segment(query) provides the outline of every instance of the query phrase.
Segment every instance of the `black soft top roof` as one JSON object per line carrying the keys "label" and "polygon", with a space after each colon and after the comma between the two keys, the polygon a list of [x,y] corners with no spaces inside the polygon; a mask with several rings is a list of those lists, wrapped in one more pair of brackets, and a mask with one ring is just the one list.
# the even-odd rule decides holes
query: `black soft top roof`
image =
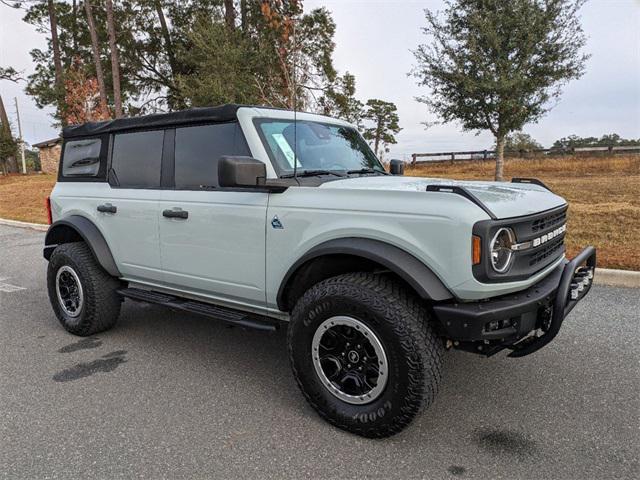
{"label": "black soft top roof", "polygon": [[68,126],[63,129],[62,137],[66,139],[104,134],[135,129],[158,128],[210,122],[225,122],[237,120],[237,110],[244,105],[228,104],[215,107],[203,107],[173,112],[126,118],[122,118],[99,122],[90,122],[79,125]]}

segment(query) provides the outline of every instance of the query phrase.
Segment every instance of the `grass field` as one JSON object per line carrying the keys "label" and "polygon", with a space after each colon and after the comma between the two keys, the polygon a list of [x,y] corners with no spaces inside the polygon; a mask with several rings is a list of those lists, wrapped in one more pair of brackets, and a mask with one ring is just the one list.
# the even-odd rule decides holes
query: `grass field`
{"label": "grass field", "polygon": [[[539,178],[570,203],[567,244],[569,255],[574,255],[580,247],[591,244],[598,248],[598,263],[601,267],[640,270],[640,156],[618,156],[614,157],[565,157],[554,159],[522,159],[506,160],[505,173],[507,179],[514,176]],[[44,203],[55,181],[55,176],[51,175],[0,176],[0,217],[38,223],[47,223]],[[453,164],[449,163],[421,164],[413,168],[407,168],[406,175],[488,180],[493,179],[494,161],[460,161]]]}
{"label": "grass field", "polygon": [[0,218],[17,220],[36,223],[47,223],[47,218],[45,204],[45,199],[50,193],[55,183],[56,179],[56,175],[30,174],[26,176],[17,174],[7,176],[7,177],[0,175]]}

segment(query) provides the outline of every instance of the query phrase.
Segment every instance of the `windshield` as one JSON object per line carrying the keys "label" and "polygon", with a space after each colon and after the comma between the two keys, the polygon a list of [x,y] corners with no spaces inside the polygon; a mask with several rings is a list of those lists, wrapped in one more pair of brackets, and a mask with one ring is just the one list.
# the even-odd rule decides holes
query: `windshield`
{"label": "windshield", "polygon": [[293,120],[256,119],[256,126],[267,151],[279,175],[284,176],[293,174],[294,168],[294,157],[297,152],[297,173],[318,171],[353,172],[371,170],[384,173],[384,168],[359,133],[353,128],[311,121],[298,121],[295,128]]}

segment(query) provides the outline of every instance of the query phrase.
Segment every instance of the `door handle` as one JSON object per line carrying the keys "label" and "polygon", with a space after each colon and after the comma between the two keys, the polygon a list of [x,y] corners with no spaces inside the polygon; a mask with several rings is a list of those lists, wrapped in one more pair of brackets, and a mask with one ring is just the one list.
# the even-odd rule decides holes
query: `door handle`
{"label": "door handle", "polygon": [[105,203],[107,204],[100,205],[97,207],[97,211],[103,213],[110,213],[115,214],[117,211],[117,207],[112,205],[111,203]]}
{"label": "door handle", "polygon": [[163,216],[168,218],[172,218],[187,219],[188,217],[188,211],[173,209],[168,209],[163,211]]}

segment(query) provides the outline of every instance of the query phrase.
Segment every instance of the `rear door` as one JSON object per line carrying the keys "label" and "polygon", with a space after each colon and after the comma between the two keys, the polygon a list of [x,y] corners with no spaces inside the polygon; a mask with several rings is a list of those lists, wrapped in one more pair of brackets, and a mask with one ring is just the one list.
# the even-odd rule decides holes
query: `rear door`
{"label": "rear door", "polygon": [[217,177],[218,161],[222,155],[251,156],[238,123],[227,123],[181,127],[173,130],[173,161],[167,170],[171,173],[171,186],[164,189],[160,204],[160,233],[162,266],[166,282],[173,288],[206,296],[223,303],[261,307],[265,306],[265,223],[268,194],[261,191],[221,189]]}
{"label": "rear door", "polygon": [[108,173],[108,189],[96,205],[98,226],[103,233],[122,274],[127,279],[159,283],[163,281],[160,262],[160,250],[158,226],[158,213],[161,190],[161,170],[164,136],[164,130],[153,130],[127,133],[115,133],[111,138],[110,158]]}

